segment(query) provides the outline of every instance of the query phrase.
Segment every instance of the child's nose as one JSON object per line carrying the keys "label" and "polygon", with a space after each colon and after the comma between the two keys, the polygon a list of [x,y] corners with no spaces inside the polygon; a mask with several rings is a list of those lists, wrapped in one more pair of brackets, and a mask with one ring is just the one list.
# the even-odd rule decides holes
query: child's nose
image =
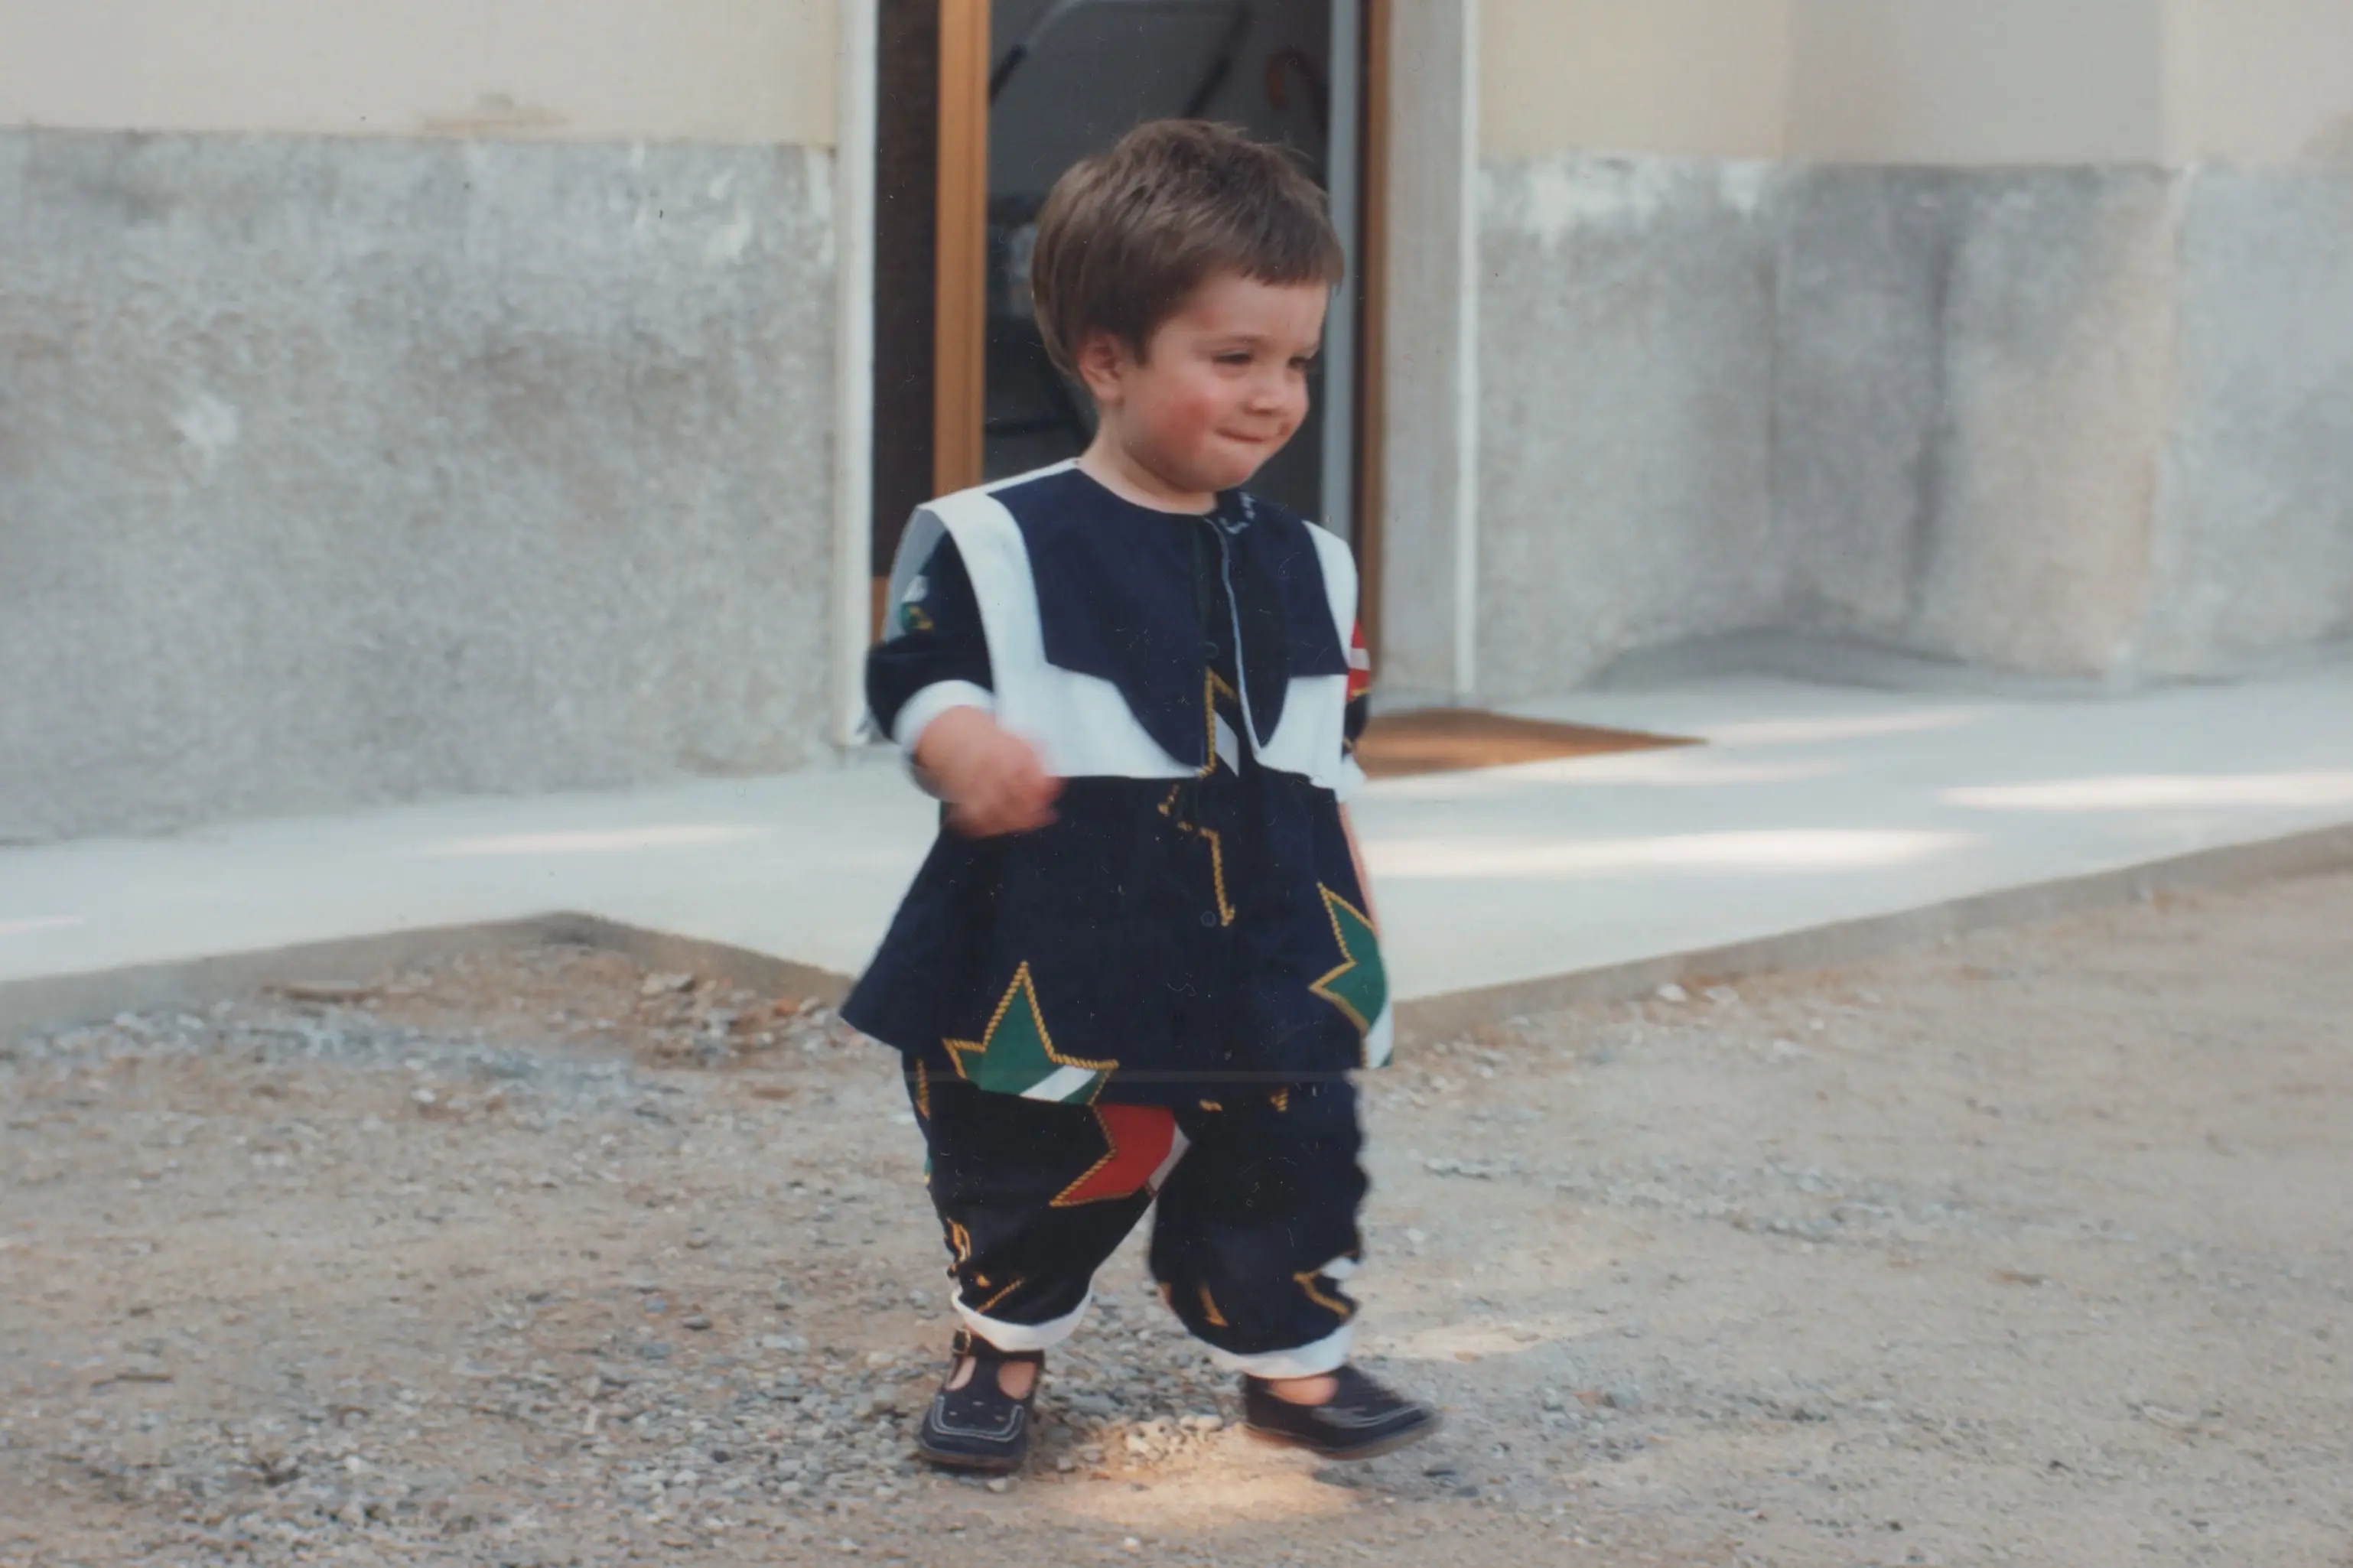
{"label": "child's nose", "polygon": [[1306,390],[1303,382],[1290,374],[1280,373],[1253,378],[1251,392],[1252,411],[1270,415],[1303,413],[1306,398]]}

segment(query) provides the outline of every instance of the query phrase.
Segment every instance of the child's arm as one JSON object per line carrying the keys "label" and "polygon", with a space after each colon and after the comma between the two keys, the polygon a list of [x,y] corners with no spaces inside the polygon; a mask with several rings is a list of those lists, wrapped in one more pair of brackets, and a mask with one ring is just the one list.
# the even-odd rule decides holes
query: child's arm
{"label": "child's arm", "polygon": [[948,803],[950,826],[974,837],[1028,831],[1050,823],[1059,783],[1048,777],[1030,746],[997,725],[993,717],[993,673],[976,599],[953,540],[942,539],[895,606],[886,638],[869,652],[866,673],[868,701],[877,721],[902,746],[923,787]]}
{"label": "child's arm", "polygon": [[1060,782],[1047,774],[1035,751],[1025,741],[1000,727],[990,713],[976,707],[955,707],[942,712],[923,730],[910,752],[916,765],[934,781],[937,794],[950,805],[949,822],[958,831],[976,838],[1035,830],[1054,821],[1052,804],[1060,793]]}

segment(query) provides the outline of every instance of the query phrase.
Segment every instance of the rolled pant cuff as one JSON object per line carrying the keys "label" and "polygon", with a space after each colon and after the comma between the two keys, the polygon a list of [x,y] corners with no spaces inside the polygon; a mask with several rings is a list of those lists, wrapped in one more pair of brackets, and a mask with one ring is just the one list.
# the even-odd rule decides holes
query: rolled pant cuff
{"label": "rolled pant cuff", "polygon": [[1282,1380],[1319,1376],[1335,1371],[1347,1362],[1354,1325],[1345,1324],[1329,1336],[1307,1345],[1290,1350],[1241,1355],[1212,1345],[1208,1347],[1212,1362],[1223,1369],[1264,1380]]}
{"label": "rolled pant cuff", "polygon": [[1017,1324],[987,1317],[957,1300],[955,1304],[959,1317],[971,1331],[1004,1352],[1021,1352],[1050,1350],[1068,1339],[1082,1321],[1092,1300],[1091,1291],[1071,1312],[1043,1324]]}

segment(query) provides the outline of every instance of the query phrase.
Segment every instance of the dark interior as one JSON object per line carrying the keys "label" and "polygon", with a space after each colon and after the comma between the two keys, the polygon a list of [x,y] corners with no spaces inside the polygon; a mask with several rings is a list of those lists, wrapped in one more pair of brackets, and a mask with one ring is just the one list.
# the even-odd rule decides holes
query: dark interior
{"label": "dark interior", "polygon": [[938,0],[894,0],[880,7],[874,366],[872,574],[886,577],[905,520],[934,493],[934,386],[940,19]]}

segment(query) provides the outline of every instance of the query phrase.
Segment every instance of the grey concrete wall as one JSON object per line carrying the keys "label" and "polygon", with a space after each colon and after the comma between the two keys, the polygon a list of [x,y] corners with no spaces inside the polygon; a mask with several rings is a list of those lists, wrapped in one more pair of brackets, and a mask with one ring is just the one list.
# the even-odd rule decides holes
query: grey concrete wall
{"label": "grey concrete wall", "polygon": [[828,717],[832,291],[828,160],[797,147],[557,145],[12,132],[0,133],[0,837],[35,838],[455,793],[617,784],[687,773],[785,768],[819,751]]}
{"label": "grey concrete wall", "polygon": [[2174,402],[2172,189],[2158,172],[1811,169],[1793,174],[1778,192],[1779,276],[1775,384],[1775,529],[1790,574],[1778,621],[1793,629],[1890,643],[1919,653],[2056,675],[2094,675],[2129,665],[2147,598],[2158,458]]}
{"label": "grey concrete wall", "polygon": [[2353,634],[2353,171],[1944,170],[1795,167],[1572,158],[1489,167],[1483,205],[1482,695],[1504,698],[1569,686],[1627,651],[1748,630],[1845,638],[2010,670],[2108,679],[2218,674]]}
{"label": "grey concrete wall", "polygon": [[1774,243],[1767,174],[1762,165],[1594,159],[1490,166],[1482,173],[1478,689],[1487,698],[1533,694],[1570,686],[1624,651],[1760,624],[1781,600],[1783,564],[1775,557],[1771,498]]}
{"label": "grey concrete wall", "polygon": [[2353,167],[2330,171],[2211,169],[2188,176],[2181,197],[2179,412],[2164,455],[2155,530],[2154,584],[2141,652],[2146,668],[2157,674],[2193,674],[2260,661],[2284,647],[2353,637]]}

